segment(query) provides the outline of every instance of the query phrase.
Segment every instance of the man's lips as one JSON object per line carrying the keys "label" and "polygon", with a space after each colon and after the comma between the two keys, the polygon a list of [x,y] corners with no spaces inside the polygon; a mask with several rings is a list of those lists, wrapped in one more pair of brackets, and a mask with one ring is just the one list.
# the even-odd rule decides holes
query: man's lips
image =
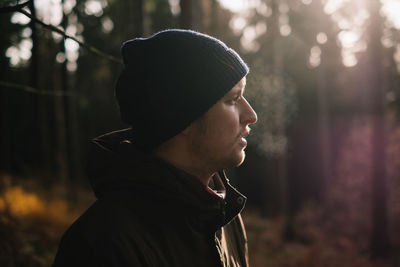
{"label": "man's lips", "polygon": [[249,136],[251,129],[249,127],[245,127],[247,128],[238,136],[241,138],[246,138]]}
{"label": "man's lips", "polygon": [[247,140],[245,139],[249,136],[250,132],[250,128],[247,127],[245,131],[239,135],[240,141],[240,143],[244,146],[248,145],[247,144]]}

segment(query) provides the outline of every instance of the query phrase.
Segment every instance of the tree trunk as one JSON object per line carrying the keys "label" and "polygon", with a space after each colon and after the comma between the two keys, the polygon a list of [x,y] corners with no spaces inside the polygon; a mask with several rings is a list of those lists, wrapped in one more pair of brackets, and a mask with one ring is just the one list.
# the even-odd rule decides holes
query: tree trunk
{"label": "tree trunk", "polygon": [[[62,96],[54,97],[54,110],[56,133],[57,148],[55,152],[56,154],[56,162],[58,177],[60,182],[64,184],[67,182],[68,174],[67,151],[66,138],[66,119],[64,105],[64,100]],[[53,82],[54,86],[54,90],[61,91],[65,85],[63,82],[63,78],[62,67],[54,66],[58,73],[59,74],[55,73]]]}
{"label": "tree trunk", "polygon": [[[33,95],[35,106],[34,104],[35,110],[34,109],[35,117],[35,122],[34,124],[36,129],[34,129],[33,141],[35,145],[35,150],[38,155],[36,162],[40,171],[45,172],[50,171],[51,161],[51,150],[49,144],[48,126],[47,124],[48,120],[47,113],[48,104],[44,96],[37,94]],[[44,89],[43,79],[41,79],[39,69],[39,57],[40,59],[39,50],[39,40],[37,37],[37,31],[36,24],[31,20],[30,25],[32,33],[31,37],[32,39],[32,48],[31,52],[30,73],[31,86],[40,90]],[[34,2],[34,0],[29,2],[29,8],[31,13],[33,17],[36,17],[36,12]]]}
{"label": "tree trunk", "polygon": [[[67,133],[68,123],[68,106],[67,108],[68,100],[67,96],[54,97],[55,111],[56,124],[57,130],[57,144],[58,148],[56,152],[57,165],[58,175],[61,182],[65,184],[67,181],[69,174],[68,154],[67,143],[68,137]],[[63,92],[67,92],[68,90],[67,64],[67,59],[65,59],[61,66],[55,66],[55,68],[58,72],[59,75],[55,75],[55,79],[54,82],[55,86],[55,90],[59,90]],[[62,28],[66,31],[67,25],[67,20],[64,13],[61,15],[63,16],[61,24]],[[65,38],[60,44],[60,51],[66,55],[65,42]],[[64,0],[63,0],[62,5],[64,4]]]}
{"label": "tree trunk", "polygon": [[210,16],[209,20],[208,33],[209,31],[211,35],[216,35],[220,27],[219,23],[219,19],[218,14],[221,7],[219,6],[220,4],[216,1],[218,0],[209,0],[211,1],[210,6]]}
{"label": "tree trunk", "polygon": [[321,200],[325,201],[326,190],[330,184],[333,171],[332,162],[333,161],[332,154],[332,137],[330,131],[329,105],[328,100],[328,96],[327,94],[329,87],[326,81],[326,67],[322,59],[322,64],[318,68],[318,103],[319,135],[320,142],[318,152],[320,156],[320,168],[319,172],[320,176],[320,187],[318,191],[319,196]]}
{"label": "tree trunk", "polygon": [[181,11],[180,16],[180,27],[183,29],[191,29],[192,27],[192,4],[191,0],[180,0],[180,7]]}
{"label": "tree trunk", "polygon": [[119,27],[120,27],[122,35],[122,39],[123,41],[137,37],[141,37],[144,32],[144,4],[143,0],[123,0],[120,5],[120,10],[121,18]]}
{"label": "tree trunk", "polygon": [[[283,85],[283,70],[282,37],[280,34],[279,15],[280,13],[279,8],[280,0],[271,0],[272,17],[271,19],[272,23],[271,27],[272,33],[271,35],[273,48],[273,53],[272,57],[273,63],[273,86],[278,88],[275,89],[278,94],[277,99],[278,103],[276,113],[276,123],[275,121],[276,130],[275,134],[279,137],[286,137],[285,122],[284,90]],[[287,214],[286,227],[284,236],[291,240],[291,234],[293,230],[293,218],[292,209],[286,205],[290,205],[289,195],[287,192],[288,179],[287,174],[287,157],[286,148],[281,152],[276,161],[277,167],[277,175],[279,194],[280,198],[278,205],[287,210]]]}
{"label": "tree trunk", "polygon": [[372,225],[371,242],[370,246],[373,257],[378,258],[386,257],[390,255],[391,244],[389,235],[387,203],[388,197],[386,167],[386,157],[385,111],[384,102],[386,89],[384,83],[383,75],[382,52],[382,47],[380,42],[383,24],[379,12],[381,6],[378,1],[369,1],[370,23],[368,34],[370,42],[368,49],[367,72],[365,76],[369,81],[369,89],[371,100],[369,102],[371,106],[370,112],[372,113],[373,124],[372,135],[372,194]]}

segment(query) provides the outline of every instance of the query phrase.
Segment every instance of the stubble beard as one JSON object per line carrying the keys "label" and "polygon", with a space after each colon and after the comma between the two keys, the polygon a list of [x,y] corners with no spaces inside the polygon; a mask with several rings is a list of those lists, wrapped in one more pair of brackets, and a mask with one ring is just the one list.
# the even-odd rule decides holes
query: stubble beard
{"label": "stubble beard", "polygon": [[[225,153],[219,154],[218,151],[214,151],[212,147],[207,143],[207,137],[196,140],[192,142],[194,152],[196,156],[202,164],[203,167],[208,169],[214,172],[233,167],[238,167],[244,162],[246,154],[245,153],[244,148],[238,148],[236,143],[232,145],[233,149],[229,153]],[[240,151],[237,150],[240,149]]]}
{"label": "stubble beard", "polygon": [[[238,147],[237,139],[231,146],[227,146],[232,150],[226,153],[218,154],[219,151],[214,152],[212,145],[208,143],[208,139],[210,134],[210,130],[207,119],[207,116],[204,115],[198,119],[197,126],[197,133],[192,140],[192,146],[196,156],[199,160],[199,162],[203,162],[203,167],[210,169],[214,171],[219,171],[228,168],[241,166],[245,159],[245,152],[243,147]],[[242,138],[239,135],[238,138]]]}

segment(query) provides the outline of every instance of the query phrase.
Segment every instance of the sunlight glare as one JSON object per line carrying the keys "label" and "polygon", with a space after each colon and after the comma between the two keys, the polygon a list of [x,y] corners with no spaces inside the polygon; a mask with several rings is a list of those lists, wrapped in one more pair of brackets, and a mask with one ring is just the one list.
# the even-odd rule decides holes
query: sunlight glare
{"label": "sunlight glare", "polygon": [[345,67],[354,67],[358,63],[357,59],[354,54],[347,50],[342,50],[342,62]]}
{"label": "sunlight glare", "polygon": [[310,51],[309,63],[312,68],[315,68],[319,66],[321,62],[321,50],[319,46],[313,46]]}
{"label": "sunlight glare", "polygon": [[[260,46],[256,39],[267,31],[267,24],[264,22],[255,22],[255,25],[249,25],[249,21],[252,21],[251,17],[256,12],[262,16],[267,17],[271,16],[272,12],[271,8],[267,4],[260,0],[218,0],[218,1],[222,7],[234,13],[233,18],[229,22],[230,27],[236,35],[242,35],[240,41],[241,45],[243,49],[249,52],[255,52],[259,50]],[[281,11],[287,12],[289,8],[287,4],[280,4],[279,7]],[[286,25],[285,26],[282,33],[288,35],[291,31],[290,26]]]}
{"label": "sunlight glare", "polygon": [[76,5],[76,0],[64,0],[63,9],[64,9],[64,13],[66,14],[70,14],[73,9]]}
{"label": "sunlight glare", "polygon": [[62,3],[49,0],[35,0],[35,5],[37,12],[38,17],[44,22],[48,24],[51,24],[55,26],[59,25],[62,19],[63,13],[61,4]]}
{"label": "sunlight glare", "polygon": [[397,65],[397,70],[399,74],[400,72],[400,44],[397,44],[396,47],[396,51],[393,56],[394,59]]}
{"label": "sunlight glare", "polygon": [[261,21],[257,23],[256,26],[256,32],[258,36],[263,35],[265,32],[266,34],[267,28],[267,24],[265,22],[261,22]]}
{"label": "sunlight glare", "polygon": [[101,22],[102,24],[102,29],[104,33],[109,33],[113,30],[114,26],[114,24],[112,20],[108,17],[104,17]]}
{"label": "sunlight glare", "polygon": [[245,19],[241,16],[234,16],[230,21],[229,26],[230,24],[230,28],[237,34],[240,34],[244,28],[245,28],[247,23]]}
{"label": "sunlight glare", "polygon": [[170,7],[171,13],[176,16],[177,15],[179,15],[181,10],[180,11],[180,7],[179,0],[168,0]]}
{"label": "sunlight glare", "polygon": [[77,69],[77,63],[74,61],[68,61],[67,64],[67,70],[70,72],[75,72]]}
{"label": "sunlight glare", "polygon": [[329,15],[333,14],[335,12],[345,3],[349,1],[350,0],[328,0],[325,5],[324,8],[324,12]]}
{"label": "sunlight glare", "polygon": [[[342,30],[346,30],[350,28],[351,28],[351,24],[349,20],[344,18],[339,18],[341,19],[337,19],[339,28]],[[333,18],[335,17],[334,15]]]}
{"label": "sunlight glare", "polygon": [[353,20],[355,25],[361,27],[364,25],[365,21],[369,19],[370,15],[368,11],[365,8],[361,8],[363,9],[358,10],[356,14],[355,15]]}
{"label": "sunlight glare", "polygon": [[79,56],[79,44],[72,40],[68,39],[65,41],[66,53],[67,65],[67,69],[69,72],[73,72],[77,70],[77,64],[76,62]]}
{"label": "sunlight glare", "polygon": [[317,56],[321,55],[321,50],[319,46],[313,46],[311,49],[311,54],[314,55],[319,55]]}
{"label": "sunlight glare", "polygon": [[337,36],[338,43],[341,47],[342,59],[342,63],[347,67],[352,67],[357,65],[358,61],[355,54],[366,50],[367,44],[363,37],[366,30],[368,20],[370,15],[366,7],[366,0],[326,0],[324,4],[324,12],[331,16],[332,20],[335,21],[339,28],[341,30]]}
{"label": "sunlight glare", "polygon": [[77,51],[67,51],[67,53],[66,58],[67,58],[69,62],[76,62],[77,58],[78,60],[79,55]]}
{"label": "sunlight glare", "polygon": [[97,17],[101,16],[103,13],[103,6],[101,2],[96,0],[90,0],[85,2],[85,13],[88,15],[93,15]]}
{"label": "sunlight glare", "polygon": [[272,10],[267,4],[263,2],[264,3],[262,3],[258,6],[256,10],[258,14],[262,15],[266,17],[270,17],[272,14]]}
{"label": "sunlight glare", "polygon": [[338,35],[338,37],[343,48],[350,48],[354,46],[359,39],[360,38],[359,34],[353,31],[341,31]]}
{"label": "sunlight glare", "polygon": [[6,51],[6,57],[8,57],[10,61],[11,66],[15,66],[19,64],[20,60],[19,53],[19,51],[17,47],[11,46]]}
{"label": "sunlight glare", "polygon": [[400,29],[400,1],[398,0],[381,0],[382,6],[381,12],[392,24],[394,28],[399,29]]}
{"label": "sunlight glare", "polygon": [[384,37],[381,38],[381,43],[385,48],[389,48],[393,47],[394,44],[392,39]]}
{"label": "sunlight glare", "polygon": [[256,26],[248,26],[244,29],[243,34],[243,35],[240,40],[241,42],[242,47],[246,50],[250,52],[254,52],[258,51],[260,46],[259,43],[254,40],[258,37],[257,32]]}
{"label": "sunlight glare", "polygon": [[291,31],[291,28],[289,24],[289,17],[287,13],[285,12],[288,12],[288,9],[284,8],[281,10],[280,11],[282,12],[279,17],[280,30],[280,34],[285,37],[290,35]]}
{"label": "sunlight glare", "polygon": [[31,37],[32,33],[32,32],[31,28],[27,27],[26,28],[25,27],[21,33],[21,36],[25,38],[27,38]]}
{"label": "sunlight glare", "polygon": [[64,53],[60,52],[58,52],[56,56],[56,60],[58,63],[62,63],[65,62],[66,58]]}
{"label": "sunlight glare", "polygon": [[26,38],[21,41],[17,46],[13,46],[9,47],[6,51],[6,57],[8,57],[10,61],[11,66],[17,66],[25,62],[30,59],[31,55],[32,44],[32,40],[28,38]]}
{"label": "sunlight glare", "polygon": [[251,40],[255,39],[257,35],[256,30],[255,32],[255,27],[251,26],[247,27],[246,27],[243,33],[243,35],[246,39]]}
{"label": "sunlight glare", "polygon": [[67,39],[65,42],[65,46],[67,50],[72,51],[77,51],[79,48],[79,44],[76,42],[70,39]]}
{"label": "sunlight glare", "polygon": [[62,39],[63,41],[63,36],[60,34],[56,32],[53,32],[51,33],[53,38],[57,43],[61,41]]}
{"label": "sunlight glare", "polygon": [[320,44],[324,44],[326,43],[328,39],[326,34],[323,32],[319,32],[316,37],[317,42]]}
{"label": "sunlight glare", "polygon": [[25,60],[29,60],[29,59],[31,56],[31,51],[33,44],[31,39],[23,39],[19,46],[19,55],[21,59]]}
{"label": "sunlight glare", "polygon": [[281,35],[287,37],[285,36],[289,36],[291,32],[291,28],[290,25],[286,24],[287,25],[281,25],[280,28],[280,33]]}
{"label": "sunlight glare", "polygon": [[241,11],[245,9],[246,9],[247,5],[246,6],[246,1],[240,0],[219,0],[220,4],[225,8],[226,8],[231,11],[236,13]]}
{"label": "sunlight glare", "polygon": [[255,8],[259,6],[260,6],[261,3],[260,0],[218,0],[222,7],[223,7],[235,13],[239,13],[246,10],[250,8]]}
{"label": "sunlight glare", "polygon": [[77,32],[77,28],[76,25],[73,24],[69,25],[66,29],[66,33],[69,35],[75,36]]}
{"label": "sunlight glare", "polygon": [[391,30],[387,28],[386,27],[383,31],[383,34],[381,38],[381,44],[386,48],[390,48],[394,46],[394,44],[393,35]]}
{"label": "sunlight glare", "polygon": [[28,17],[21,13],[16,12],[16,13],[13,14],[11,18],[11,22],[14,24],[18,24],[25,25],[29,23],[30,21],[30,19]]}

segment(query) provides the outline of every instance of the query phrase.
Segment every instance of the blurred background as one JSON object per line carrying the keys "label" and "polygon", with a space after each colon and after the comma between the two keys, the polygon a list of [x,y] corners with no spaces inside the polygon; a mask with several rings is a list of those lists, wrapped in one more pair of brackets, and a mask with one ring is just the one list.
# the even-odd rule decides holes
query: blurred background
{"label": "blurred background", "polygon": [[[121,67],[119,49],[123,41],[168,28],[194,29],[217,37],[239,52],[251,68],[245,95],[258,113],[259,121],[252,129],[245,164],[229,171],[232,183],[249,197],[244,217],[247,226],[251,266],[317,266],[400,266],[400,40],[400,0],[394,0],[87,0],[38,0],[24,1],[1,0],[0,8],[0,266],[50,266],[62,233],[94,200],[85,173],[89,140],[101,134],[126,127],[120,121],[114,94],[114,84]],[[65,34],[76,39],[65,38]]]}

